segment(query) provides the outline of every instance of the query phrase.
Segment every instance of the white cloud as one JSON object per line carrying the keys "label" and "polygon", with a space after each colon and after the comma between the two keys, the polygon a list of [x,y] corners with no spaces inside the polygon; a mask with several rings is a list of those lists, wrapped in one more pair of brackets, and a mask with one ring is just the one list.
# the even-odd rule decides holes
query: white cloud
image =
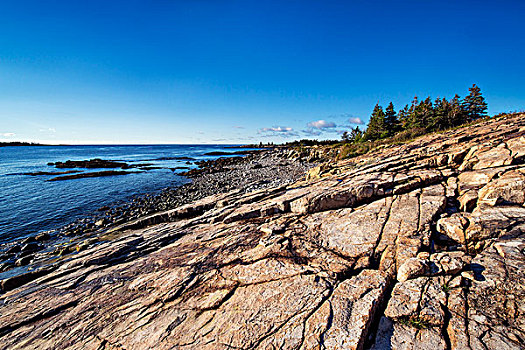
{"label": "white cloud", "polygon": [[56,133],[56,129],[54,128],[42,128],[38,130],[41,132],[49,132]]}
{"label": "white cloud", "polygon": [[15,133],[8,132],[6,133],[1,133],[0,136],[7,137],[12,137],[16,135]]}
{"label": "white cloud", "polygon": [[285,137],[298,136],[298,133],[295,131],[290,127],[279,126],[275,126],[273,127],[267,127],[259,129],[258,134],[263,136],[261,137]]}
{"label": "white cloud", "polygon": [[274,132],[285,133],[292,132],[293,130],[293,128],[289,127],[285,127],[277,126],[279,127],[263,128],[259,130],[262,132]]}
{"label": "white cloud", "polygon": [[240,129],[246,129],[242,126],[233,126],[233,128]]}
{"label": "white cloud", "polygon": [[336,123],[328,121],[322,119],[322,120],[313,121],[308,123],[306,129],[301,132],[306,136],[319,136],[324,133],[332,133],[337,126]]}
{"label": "white cloud", "polygon": [[307,124],[308,127],[311,128],[321,129],[334,128],[336,127],[336,124],[332,122],[330,122],[323,120],[317,120],[319,121],[314,121]]}
{"label": "white cloud", "polygon": [[351,117],[348,119],[349,123],[354,124],[356,124],[363,125],[364,123],[361,118],[357,117]]}

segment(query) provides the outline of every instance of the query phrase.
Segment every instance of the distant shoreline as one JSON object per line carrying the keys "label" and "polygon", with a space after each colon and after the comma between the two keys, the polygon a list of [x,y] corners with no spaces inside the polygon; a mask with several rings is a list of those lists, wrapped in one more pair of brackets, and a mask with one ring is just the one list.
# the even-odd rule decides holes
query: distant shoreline
{"label": "distant shoreline", "polygon": [[15,146],[51,146],[53,145],[36,143],[24,142],[18,142],[14,141],[16,142],[0,142],[0,147]]}
{"label": "distant shoreline", "polygon": [[[0,147],[15,146],[162,146],[185,145],[196,145],[217,146],[221,146],[221,144],[43,144],[32,142],[24,142],[14,141],[12,142],[0,142]],[[272,148],[268,146],[261,147],[252,145],[234,144],[224,144],[224,148]]]}

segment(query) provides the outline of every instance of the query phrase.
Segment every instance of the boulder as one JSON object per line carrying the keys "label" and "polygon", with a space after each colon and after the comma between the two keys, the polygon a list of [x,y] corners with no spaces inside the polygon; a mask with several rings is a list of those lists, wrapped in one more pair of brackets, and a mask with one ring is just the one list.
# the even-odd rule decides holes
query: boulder
{"label": "boulder", "polygon": [[436,226],[437,231],[445,235],[454,241],[461,244],[465,244],[465,231],[469,224],[469,221],[465,214],[459,213],[455,213],[450,216],[439,219]]}
{"label": "boulder", "polygon": [[525,168],[520,168],[519,170],[509,171],[503,174],[498,178],[493,180],[483,187],[480,190],[478,194],[478,205],[483,204],[494,206],[497,204],[514,205],[523,205],[525,201]]}
{"label": "boulder", "polygon": [[423,259],[417,258],[410,258],[403,263],[399,268],[397,274],[397,280],[400,282],[404,282],[410,279],[428,274],[430,271],[430,266],[428,261]]}

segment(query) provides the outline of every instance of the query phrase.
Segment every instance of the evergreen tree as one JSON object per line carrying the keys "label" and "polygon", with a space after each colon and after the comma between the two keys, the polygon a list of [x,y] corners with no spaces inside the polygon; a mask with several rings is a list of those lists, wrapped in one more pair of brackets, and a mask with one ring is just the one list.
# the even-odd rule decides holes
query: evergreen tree
{"label": "evergreen tree", "polygon": [[360,142],[363,136],[363,132],[360,130],[359,126],[354,127],[356,128],[351,129],[350,133],[346,131],[343,132],[342,137],[342,141],[346,143],[355,143]]}
{"label": "evergreen tree", "polygon": [[373,111],[368,125],[365,134],[365,138],[368,140],[376,140],[387,136],[386,131],[385,114],[382,107],[377,103]]}
{"label": "evergreen tree", "polygon": [[406,122],[403,124],[404,129],[409,129],[413,128],[417,126],[417,117],[416,112],[417,108],[420,104],[417,96],[415,96],[411,103],[411,104],[407,112]]}
{"label": "evergreen tree", "polygon": [[399,128],[399,122],[398,117],[395,111],[394,106],[392,102],[390,102],[385,111],[385,118],[386,132],[387,130],[389,136],[391,136],[397,132]]}
{"label": "evergreen tree", "polygon": [[432,101],[430,97],[427,97],[425,100],[416,105],[415,105],[413,113],[411,127],[416,128],[425,128],[430,127],[434,116],[434,113]]}
{"label": "evergreen tree", "polygon": [[462,107],[461,102],[460,96],[456,94],[452,100],[450,102],[450,117],[449,115],[450,122],[452,127],[460,125],[465,123],[466,121],[466,115]]}
{"label": "evergreen tree", "polygon": [[402,129],[407,129],[409,128],[410,120],[410,108],[408,104],[403,107],[405,108],[399,110],[398,115],[399,122]]}
{"label": "evergreen tree", "polygon": [[487,105],[479,87],[474,84],[469,90],[470,93],[465,98],[462,104],[463,109],[467,116],[469,122],[480,118],[486,116]]}
{"label": "evergreen tree", "polygon": [[426,131],[448,129],[482,117],[486,115],[487,105],[483,97],[479,88],[474,84],[469,90],[469,95],[462,101],[457,94],[449,101],[445,98],[438,98],[433,101],[429,96],[421,102],[416,95],[410,105],[407,105],[396,113],[393,103],[391,101],[385,111],[378,103],[374,108],[369,123],[365,132],[361,132],[358,127],[352,129],[351,133],[344,133],[343,138],[355,143],[364,140],[375,140],[380,139],[394,135],[401,130],[408,130],[416,128],[426,129]]}
{"label": "evergreen tree", "polygon": [[356,126],[351,132],[349,138],[352,143],[356,143],[361,141],[363,134],[361,130],[360,131],[359,126]]}
{"label": "evergreen tree", "polygon": [[452,124],[450,119],[451,113],[450,103],[444,98],[443,99],[437,98],[434,102],[433,108],[434,112],[433,118],[430,127],[429,125],[429,130],[443,130],[451,127]]}

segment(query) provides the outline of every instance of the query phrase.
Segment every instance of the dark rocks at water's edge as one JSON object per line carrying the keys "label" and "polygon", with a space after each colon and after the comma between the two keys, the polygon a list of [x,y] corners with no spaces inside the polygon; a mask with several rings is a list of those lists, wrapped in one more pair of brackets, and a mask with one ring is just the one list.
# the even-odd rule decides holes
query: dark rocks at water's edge
{"label": "dark rocks at water's edge", "polygon": [[21,173],[9,174],[10,175],[17,175],[36,176],[47,176],[51,175],[52,176],[69,174],[78,173],[82,172],[78,170],[68,170],[70,171],[54,172],[46,172],[42,171],[25,173]]}
{"label": "dark rocks at water's edge", "polygon": [[[308,171],[308,180],[286,184],[261,183],[257,190],[236,189],[206,197],[108,229],[106,240],[95,246],[78,247],[78,251],[53,264],[30,269],[27,273],[4,279],[0,284],[0,343],[4,348],[115,349],[391,349],[468,350],[525,349],[525,114],[509,118],[501,118],[438,134],[426,135],[404,145],[389,145],[357,158],[321,165]],[[279,168],[275,160],[285,165],[292,150],[284,150],[268,164],[263,158],[278,154],[272,151],[220,173],[202,174],[201,179],[223,178],[232,172],[252,182],[251,174]]]}
{"label": "dark rocks at water's edge", "polygon": [[[147,163],[129,164],[123,161],[109,160],[105,160],[98,158],[93,158],[95,159],[76,161],[68,160],[64,162],[51,162],[46,165],[50,166],[54,166],[60,169],[75,168],[94,169],[113,169],[117,168],[126,169],[154,166],[152,163]],[[172,158],[165,158],[151,159],[154,160],[177,159],[192,159],[188,157],[174,157]]]}
{"label": "dark rocks at water's edge", "polygon": [[[51,162],[46,165],[53,166],[60,169],[76,168],[93,169],[113,169],[118,168],[122,169],[139,168],[144,168],[154,166],[150,163],[146,163],[130,164],[126,162],[113,160],[105,160],[98,158],[87,160],[82,160],[78,161],[68,160],[64,162]],[[239,156],[256,154],[262,151],[239,151],[235,152],[213,152],[205,153],[204,156],[225,155],[231,155],[239,157]],[[163,157],[152,159],[142,160],[145,161],[165,161],[163,160],[195,161],[195,158],[183,156],[179,156],[175,157]]]}
{"label": "dark rocks at water's edge", "polygon": [[127,175],[136,173],[140,173],[140,171],[102,171],[98,172],[88,172],[80,173],[72,175],[68,175],[56,177],[54,177],[46,181],[59,181],[77,179],[84,178],[101,177],[112,176],[123,175]]}
{"label": "dark rocks at water's edge", "polygon": [[[96,159],[77,161],[68,160],[65,162],[48,163],[49,166],[54,166],[60,169],[74,168],[93,169],[112,169],[119,168],[124,170],[135,169],[146,171],[164,169],[151,163],[145,163],[129,164],[125,162],[95,158]],[[80,173],[75,175],[62,176],[52,178],[46,181],[59,181],[86,178],[125,175],[136,173],[140,173],[140,171],[121,171],[113,170],[93,172],[83,172],[76,170],[69,170],[71,171],[59,172],[45,172],[25,173],[19,175],[29,175],[33,176],[40,175],[63,175],[65,174]],[[193,158],[187,157],[164,157],[151,160],[166,160],[170,159],[179,160],[193,160]],[[177,167],[175,168],[170,168],[173,172],[177,169],[190,169],[187,167]]]}
{"label": "dark rocks at water's edge", "polygon": [[190,161],[195,161],[196,159],[192,157],[184,156],[178,156],[174,157],[162,157],[150,159],[141,160],[144,161],[156,161],[173,160],[178,160],[185,161],[183,160]]}
{"label": "dark rocks at water's edge", "polygon": [[217,173],[224,172],[228,171],[230,166],[244,162],[243,158],[237,157],[233,157],[229,158],[220,158],[213,160],[204,160],[195,162],[198,168],[191,169],[185,172],[181,172],[177,175],[192,177],[195,177],[199,175]]}
{"label": "dark rocks at water's edge", "polygon": [[[172,171],[179,170],[189,170],[178,175],[193,176],[206,173],[222,172],[228,170],[225,166],[243,162],[242,156],[259,154],[262,151],[258,151],[215,152],[211,152],[204,154],[208,156],[217,155],[231,155],[235,157],[224,158],[220,158],[216,160],[200,161],[195,161],[194,158],[182,156],[174,157],[163,157],[143,161],[176,160],[186,160],[186,165],[191,165],[191,159],[200,169],[192,169],[189,167],[184,167],[166,168]],[[124,170],[131,169],[136,169],[146,171],[152,170],[165,169],[150,163],[145,163],[129,164],[121,161],[107,160],[96,158],[89,160],[75,161],[69,160],[62,162],[48,163],[49,166],[54,166],[61,169],[68,168],[101,169],[112,169],[119,168]],[[114,171],[102,171],[98,172],[84,173],[73,176],[64,176],[51,179],[47,181],[55,181],[94,177],[110,176],[117,175],[126,175],[134,172]],[[41,172],[18,174],[21,175],[58,175],[81,172],[72,170],[65,172]]]}
{"label": "dark rocks at water's edge", "polygon": [[206,156],[219,156],[238,155],[248,155],[257,154],[265,151],[263,150],[243,150],[239,151],[228,152],[222,151],[216,151],[210,152],[203,154]]}
{"label": "dark rocks at water's edge", "polygon": [[[220,173],[226,173],[235,169],[238,164],[245,164],[244,169],[261,169],[267,167],[270,171],[276,167],[285,168],[290,165],[293,169],[298,164],[305,164],[301,167],[305,169],[312,167],[313,163],[328,159],[326,153],[319,150],[315,150],[307,152],[303,151],[298,151],[294,149],[276,148],[263,151],[259,150],[253,151],[239,151],[234,153],[245,154],[249,155],[246,157],[223,157],[212,160],[205,160],[194,162],[198,167],[184,172],[180,172],[179,175],[194,178],[202,175]],[[259,158],[263,160],[262,162],[257,161]],[[266,173],[269,171],[263,171]]]}
{"label": "dark rocks at water's edge", "polygon": [[[305,172],[315,164],[291,160],[286,162],[282,159],[285,154],[278,152],[243,158],[221,158],[215,161],[206,161],[199,163],[202,169],[209,169],[208,172],[203,172],[191,176],[192,181],[177,188],[168,188],[157,194],[148,194],[137,197],[121,205],[103,210],[103,214],[92,218],[87,218],[68,226],[64,231],[68,235],[75,236],[80,235],[85,231],[90,231],[104,227],[108,227],[141,217],[155,212],[167,210],[214,194],[235,190],[240,190],[246,192],[278,185],[290,183],[303,177]],[[230,167],[226,170],[223,162],[226,159]],[[179,175],[190,175],[183,173]]]}
{"label": "dark rocks at water's edge", "polygon": [[108,160],[103,160],[98,158],[94,158],[96,159],[77,161],[67,160],[66,162],[62,162],[48,163],[49,166],[54,166],[57,168],[91,168],[95,169],[104,168],[116,168],[127,169],[130,167],[127,163]]}

